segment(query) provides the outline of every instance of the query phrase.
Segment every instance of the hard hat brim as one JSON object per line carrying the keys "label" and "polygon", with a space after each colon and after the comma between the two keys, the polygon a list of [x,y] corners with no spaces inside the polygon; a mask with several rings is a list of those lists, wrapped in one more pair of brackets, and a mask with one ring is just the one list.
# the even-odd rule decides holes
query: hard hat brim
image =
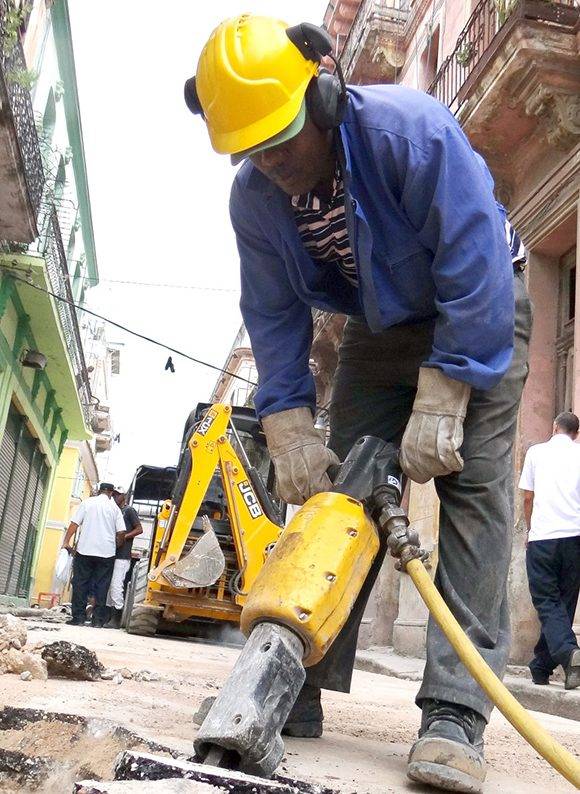
{"label": "hard hat brim", "polygon": [[246,150],[229,155],[233,166],[237,165],[255,153],[271,148],[287,141],[296,136],[303,129],[306,118],[306,104],[304,99],[297,115],[291,123],[280,132],[263,142]]}

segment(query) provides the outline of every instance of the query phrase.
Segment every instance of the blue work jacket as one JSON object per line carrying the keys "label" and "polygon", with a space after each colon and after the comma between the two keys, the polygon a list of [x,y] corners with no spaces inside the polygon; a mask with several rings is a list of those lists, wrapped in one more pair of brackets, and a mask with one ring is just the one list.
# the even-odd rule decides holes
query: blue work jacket
{"label": "blue work jacket", "polygon": [[312,335],[312,308],[352,315],[363,315],[373,333],[395,325],[436,318],[432,353],[423,365],[437,367],[450,377],[485,390],[497,384],[509,366],[513,350],[514,320],[513,269],[504,230],[505,212],[493,197],[493,180],[482,158],[474,152],[458,124],[446,107],[424,93],[397,85],[348,87],[349,103],[340,131],[344,156],[345,204],[349,236],[358,273],[358,288],[348,283],[335,266],[313,261],[300,239],[289,197],[247,161],[237,173],[231,192],[230,212],[241,260],[241,312],[251,340],[259,376],[255,405],[260,417],[292,407],[315,406],[315,387],[309,364]]}

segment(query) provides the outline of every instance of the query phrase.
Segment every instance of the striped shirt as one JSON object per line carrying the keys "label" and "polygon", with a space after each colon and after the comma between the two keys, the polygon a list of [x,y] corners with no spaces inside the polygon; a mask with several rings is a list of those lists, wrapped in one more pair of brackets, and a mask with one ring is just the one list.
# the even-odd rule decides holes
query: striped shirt
{"label": "striped shirt", "polygon": [[[329,266],[335,267],[353,286],[358,287],[356,265],[348,236],[345,209],[345,195],[342,177],[337,164],[330,201],[326,202],[321,199],[312,191],[308,194],[292,196],[291,201],[298,230],[302,242],[314,261]],[[505,225],[506,240],[510,249],[514,270],[524,270],[527,259],[524,247],[517,233],[506,218]]]}
{"label": "striped shirt", "polygon": [[291,200],[300,237],[305,247],[315,261],[337,267],[340,273],[354,286],[358,286],[356,267],[348,236],[345,211],[345,196],[343,182],[338,166],[333,181],[332,194],[329,203],[324,202],[312,192],[298,196],[293,196]]}

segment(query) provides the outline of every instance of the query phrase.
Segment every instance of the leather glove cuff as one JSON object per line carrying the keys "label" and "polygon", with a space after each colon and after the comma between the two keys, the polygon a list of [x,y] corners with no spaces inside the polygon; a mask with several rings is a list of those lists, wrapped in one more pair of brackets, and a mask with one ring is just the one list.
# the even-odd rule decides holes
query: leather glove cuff
{"label": "leather glove cuff", "polygon": [[314,428],[312,411],[306,407],[298,407],[268,415],[261,420],[270,454],[272,458],[308,445],[317,444],[324,444],[323,432]]}
{"label": "leather glove cuff", "polygon": [[464,419],[466,414],[471,392],[471,386],[461,381],[455,380],[447,376],[438,368],[422,366],[419,370],[417,392],[413,407],[413,411],[421,412],[427,414],[455,416]]}

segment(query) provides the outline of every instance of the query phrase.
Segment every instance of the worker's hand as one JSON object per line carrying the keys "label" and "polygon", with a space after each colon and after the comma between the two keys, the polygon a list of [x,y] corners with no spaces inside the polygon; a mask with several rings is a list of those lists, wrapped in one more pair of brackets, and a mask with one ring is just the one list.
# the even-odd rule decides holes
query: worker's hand
{"label": "worker's hand", "polygon": [[326,471],[332,466],[341,463],[335,453],[326,447],[319,431],[314,428],[312,413],[309,408],[299,407],[272,414],[262,419],[262,424],[266,436],[269,452],[275,467],[278,494],[285,501],[291,504],[302,504],[314,494],[331,490],[332,484]]}
{"label": "worker's hand", "polygon": [[116,544],[117,548],[121,548],[125,542],[126,538],[126,533],[124,532],[117,532],[116,535]]}
{"label": "worker's hand", "polygon": [[412,413],[403,436],[400,453],[400,463],[403,470],[408,477],[418,483],[424,483],[434,477],[442,476],[463,470],[463,460],[459,451],[463,442],[463,424],[472,388],[468,384],[449,378],[441,370],[430,367],[420,367],[417,391]]}
{"label": "worker's hand", "polygon": [[65,549],[69,554],[73,554],[74,552],[74,548],[71,546],[67,544],[68,545],[63,545],[63,549]]}

